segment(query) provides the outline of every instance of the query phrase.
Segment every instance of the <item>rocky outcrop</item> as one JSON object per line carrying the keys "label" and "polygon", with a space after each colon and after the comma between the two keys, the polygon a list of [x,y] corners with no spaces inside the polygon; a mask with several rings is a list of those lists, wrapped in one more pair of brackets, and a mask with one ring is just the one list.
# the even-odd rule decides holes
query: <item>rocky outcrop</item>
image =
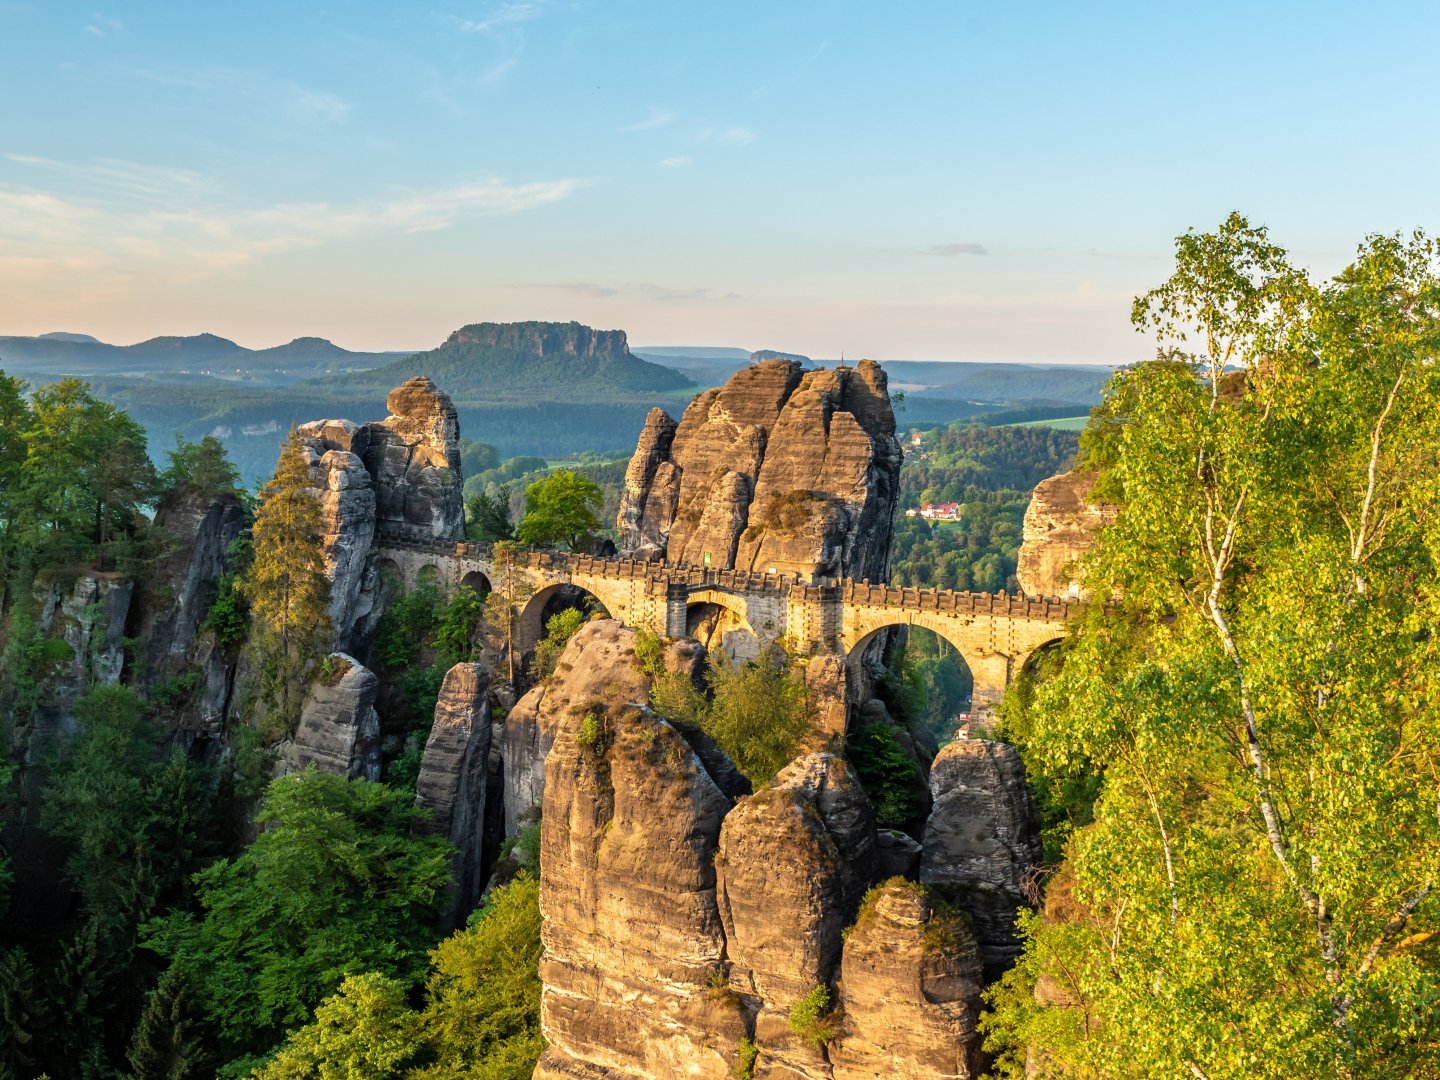
{"label": "rocky outcrop", "polygon": [[416,376],[390,392],[386,402],[390,415],[384,420],[367,425],[370,440],[361,456],[375,484],[377,521],[380,526],[397,525],[420,530],[434,537],[462,537],[464,532],[463,489],[460,467],[458,414],[450,398],[424,376]]}
{"label": "rocky outcrop", "polygon": [[417,376],[391,391],[387,399],[388,419],[364,425],[341,419],[317,420],[297,427],[313,479],[313,491],[321,503],[324,532],[322,551],[332,587],[328,613],[338,649],[363,652],[381,613],[384,585],[373,553],[377,531],[389,528],[416,530],[433,537],[462,537],[464,530],[462,475],[460,469],[458,419],[452,401],[427,378]]}
{"label": "rocky outcrop", "polygon": [[491,738],[491,721],[488,705],[489,672],[479,663],[460,663],[449,669],[442,683],[416,783],[416,807],[430,811],[429,828],[454,844],[452,902],[447,922],[450,929],[460,925],[479,898],[483,880],[486,807],[486,770]]}
{"label": "rocky outcrop", "polygon": [[834,1080],[873,1080],[878,1077],[903,1077],[907,1080],[967,1080],[980,1075],[982,1065],[976,1026],[981,1004],[981,965],[976,943],[961,917],[939,905],[920,885],[891,880],[870,895],[856,923],[846,937],[842,958],[843,1025],[828,1054]]}
{"label": "rocky outcrop", "polygon": [[69,582],[38,585],[33,593],[36,606],[35,631],[49,643],[44,650],[46,674],[26,730],[9,730],[19,717],[7,708],[3,726],[17,745],[13,759],[32,764],[58,739],[75,734],[74,706],[80,697],[93,685],[111,685],[119,682],[126,661],[125,628],[134,590],[134,581],[115,573],[89,572]]}
{"label": "rocky outcrop", "polygon": [[1036,814],[1028,791],[1023,763],[1013,746],[988,740],[960,738],[944,746],[931,767],[930,784],[934,804],[925,826],[920,880],[936,888],[971,918],[988,977],[994,978],[1012,963],[1020,948],[1014,926],[1017,909],[1031,901],[1029,882],[1042,857]]}
{"label": "rocky outcrop", "polygon": [[716,900],[713,858],[721,821],[731,805],[679,733],[647,707],[610,700],[577,703],[560,716],[546,766],[545,798],[541,829],[542,1027],[549,1046],[534,1074],[538,1077],[729,1077],[736,1066],[739,1041],[748,1032],[739,1002],[723,990],[725,942]]}
{"label": "rocky outcrop", "polygon": [[753,569],[781,569],[880,581],[887,576],[890,537],[898,495],[901,456],[884,372],[877,363],[862,361],[855,371],[824,369],[806,373],[769,434],[763,465],[755,487],[748,523],[737,553],[737,565]]}
{"label": "rocky outcrop", "polygon": [[636,558],[651,560],[661,557],[665,549],[678,491],[678,471],[669,458],[676,427],[675,421],[660,408],[652,408],[648,414],[637,445],[626,471],[617,528],[622,549],[633,553]]}
{"label": "rocky outcrop", "polygon": [[379,719],[374,706],[378,684],[376,676],[352,657],[342,653],[331,653],[305,698],[295,736],[285,747],[277,763],[277,774],[299,771],[313,764],[319,771],[379,782],[381,770]]}
{"label": "rocky outcrop", "polygon": [[204,646],[196,638],[215,595],[216,582],[231,569],[226,551],[245,528],[245,513],[239,499],[232,495],[217,496],[183,485],[164,495],[157,507],[154,523],[162,538],[161,555],[153,562],[136,596],[130,621],[132,636],[140,639],[144,660],[140,679],[147,692],[192,664],[205,668],[204,658],[196,655]]}
{"label": "rocky outcrop", "polygon": [[584,624],[571,638],[557,661],[555,673],[526,693],[507,716],[499,737],[499,750],[504,766],[505,833],[510,837],[536,819],[541,809],[546,777],[545,763],[559,727],[573,709],[586,702],[607,700],[616,703],[646,703],[649,698],[649,680],[634,662],[634,632],[611,620],[597,620]]}
{"label": "rocky outcrop", "polygon": [[840,955],[843,929],[850,923],[874,871],[877,840],[869,801],[842,755],[817,752],[798,759],[780,773],[771,786],[738,803],[725,819],[715,860],[719,904],[730,964],[729,985],[754,1014],[755,1041],[761,1046],[761,1071],[783,1067],[804,1076],[823,1075],[824,1054],[790,1030],[788,1019],[791,1008],[814,989],[832,982]]}
{"label": "rocky outcrop", "polygon": [[370,613],[376,600],[376,575],[369,558],[376,528],[376,495],[374,482],[362,459],[370,442],[369,428],[346,420],[321,420],[299,426],[296,431],[302,441],[313,482],[313,492],[321,503],[323,527],[322,553],[332,588],[327,613],[339,644],[348,647],[356,636],[352,629]]}
{"label": "rocky outcrop", "polygon": [[1044,480],[1035,487],[1024,517],[1022,546],[1018,557],[1017,578],[1023,592],[1029,597],[1077,597],[1083,594],[1080,584],[1074,575],[1076,562],[1092,548],[1100,531],[1112,522],[1118,512],[1118,507],[1095,499],[1093,493],[1097,475],[1093,470],[1076,469]]}
{"label": "rocky outcrop", "polygon": [[618,520],[622,551],[634,557],[812,575],[843,575],[880,580],[886,575],[901,456],[884,371],[874,362],[863,361],[856,367],[805,372],[799,360],[763,360],[735,374],[724,386],[696,396],[677,426],[663,413],[651,412],[630,466]]}
{"label": "rocky outcrop", "polygon": [[[572,636],[557,662],[555,673],[526,693],[509,712],[498,731],[497,748],[503,763],[506,836],[511,836],[535,820],[541,810],[545,781],[545,763],[559,725],[570,711],[583,702],[648,703],[650,680],[635,660],[635,632],[613,620],[597,619],[585,624]],[[705,649],[694,641],[684,640],[666,643],[662,660],[667,670],[681,672],[697,680],[705,658]],[[716,780],[730,792],[745,783],[728,759],[715,762]],[[703,739],[699,752],[706,753]]]}

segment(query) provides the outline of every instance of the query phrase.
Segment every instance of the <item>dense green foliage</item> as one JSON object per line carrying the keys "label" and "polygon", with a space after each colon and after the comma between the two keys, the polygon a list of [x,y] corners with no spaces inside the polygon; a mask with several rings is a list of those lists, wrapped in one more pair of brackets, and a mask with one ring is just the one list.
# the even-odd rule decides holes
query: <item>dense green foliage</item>
{"label": "dense green foliage", "polygon": [[902,828],[912,823],[922,806],[915,787],[922,779],[920,769],[914,758],[901,742],[894,726],[882,720],[872,720],[862,725],[846,739],[846,755],[853,766],[874,809],[877,825],[883,828]]}
{"label": "dense green foliage", "polygon": [[[1027,1058],[1055,1077],[1404,1078],[1440,1075],[1440,906],[1435,778],[1439,771],[1440,534],[1434,513],[1440,481],[1440,251],[1427,238],[1370,237],[1351,266],[1327,284],[1312,284],[1265,235],[1234,214],[1214,233],[1180,237],[1174,277],[1135,304],[1136,321],[1162,338],[1161,357],[1116,376],[1087,452],[1123,508],[1086,565],[1087,585],[1121,604],[1093,610],[1021,707],[1031,768],[1063,778],[1104,767],[1092,821],[1074,830],[1065,868],[1049,886],[1044,914],[1026,921],[1027,951],[996,992],[988,1029],[1004,1075],[1024,1076]],[[1032,989],[1043,978],[1056,989],[1037,1000]]]}
{"label": "dense green foliage", "polygon": [[532,673],[537,678],[543,678],[553,673],[559,658],[569,640],[586,621],[586,613],[578,608],[568,608],[550,617],[546,623],[546,635],[536,644]]}
{"label": "dense green foliage", "polygon": [[465,929],[440,943],[431,953],[424,1005],[417,1010],[407,1005],[407,982],[378,973],[346,976],[337,993],[318,1006],[313,1023],[293,1032],[271,1061],[256,1072],[258,1080],[327,1080],[362,1076],[370,1080],[456,1080],[527,1080],[544,1045],[538,1026],[540,934],[539,889],[535,877],[525,875],[493,891]]}
{"label": "dense green foliage", "polygon": [[230,1057],[264,1052],[291,1026],[302,1023],[345,975],[372,970],[403,981],[418,978],[444,903],[451,851],[445,840],[413,831],[418,817],[411,792],[310,770],[273,781],[257,814],[265,829],[237,857],[219,860],[196,875],[201,915],[177,912],[151,923],[146,943],[192,979],[204,1000],[206,1013]]}
{"label": "dense green foliage", "polygon": [[897,520],[892,553],[892,580],[897,584],[982,592],[1013,591],[1023,518],[1034,484],[1065,469],[1076,453],[1076,434],[1042,427],[986,427],[967,423],[925,433],[920,449],[909,449],[901,473],[901,507],[908,510],[927,504],[960,503],[960,520],[931,522],[906,515]]}
{"label": "dense green foliage", "polygon": [[572,551],[583,551],[592,544],[600,529],[600,523],[596,514],[604,500],[598,484],[571,470],[561,469],[527,487],[525,494],[525,512],[516,531],[518,542],[531,547],[552,547],[563,544]]}
{"label": "dense green foliage", "polygon": [[404,591],[394,581],[389,585],[393,592],[380,619],[371,649],[370,663],[384,686],[388,717],[405,742],[401,753],[390,765],[387,780],[395,786],[413,787],[445,673],[456,664],[475,659],[484,600],[469,586],[456,586],[445,596],[434,582],[421,580],[413,590]]}
{"label": "dense green foliage", "polygon": [[665,672],[658,660],[653,658],[654,645],[646,646],[643,640],[636,651],[645,664],[646,647],[652,655],[649,668],[653,676],[652,704],[660,714],[681,725],[698,728],[714,739],[757,790],[765,785],[793,759],[811,725],[804,684],[787,670],[785,662],[770,651],[754,661],[736,663],[722,650],[711,651],[704,676],[709,695],[697,691],[687,674]]}

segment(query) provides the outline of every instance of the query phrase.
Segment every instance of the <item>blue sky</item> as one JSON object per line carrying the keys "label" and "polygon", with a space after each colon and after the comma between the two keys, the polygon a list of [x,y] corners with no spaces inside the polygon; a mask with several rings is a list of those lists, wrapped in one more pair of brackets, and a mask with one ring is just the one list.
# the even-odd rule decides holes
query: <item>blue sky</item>
{"label": "blue sky", "polygon": [[1086,3],[572,2],[84,3],[0,0],[0,334],[76,330],[118,341],[211,330],[257,348],[316,333],[351,348],[431,347],[458,325],[488,319],[571,319],[628,330],[632,344],[711,344],[881,358],[1128,362],[1148,351],[1128,325],[1129,298],[1165,277],[1173,235],[1240,208],[1319,274],[1338,270],[1366,232],[1440,226],[1439,6],[1432,3]]}

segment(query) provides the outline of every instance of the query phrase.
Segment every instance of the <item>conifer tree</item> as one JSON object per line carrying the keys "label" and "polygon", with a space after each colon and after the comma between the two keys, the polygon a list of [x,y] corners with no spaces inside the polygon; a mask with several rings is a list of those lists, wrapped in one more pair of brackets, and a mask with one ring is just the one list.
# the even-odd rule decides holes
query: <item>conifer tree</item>
{"label": "conifer tree", "polygon": [[303,447],[293,428],[271,480],[263,487],[253,529],[254,558],[245,587],[255,620],[278,637],[281,651],[289,657],[294,649],[314,644],[328,624],[329,585],[321,547],[323,529],[321,504],[311,490],[312,480]]}
{"label": "conifer tree", "polygon": [[173,965],[164,974],[146,1002],[127,1054],[132,1080],[190,1080],[213,1074],[213,1065],[206,1047],[210,1037],[209,1024],[192,978],[186,969]]}

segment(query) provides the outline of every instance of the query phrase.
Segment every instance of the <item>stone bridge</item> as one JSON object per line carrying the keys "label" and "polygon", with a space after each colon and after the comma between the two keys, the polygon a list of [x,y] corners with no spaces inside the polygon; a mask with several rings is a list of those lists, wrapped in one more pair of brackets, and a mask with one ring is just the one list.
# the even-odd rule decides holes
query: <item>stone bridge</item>
{"label": "stone bridge", "polygon": [[1061,638],[1079,605],[1071,601],[877,585],[845,579],[803,580],[798,576],[542,551],[524,551],[508,570],[497,566],[491,544],[438,539],[388,530],[375,538],[382,571],[409,588],[429,579],[442,589],[464,584],[485,592],[501,584],[506,572],[519,579],[515,594],[523,596],[517,634],[521,650],[530,648],[543,636],[545,619],[567,587],[587,592],[612,617],[629,626],[670,637],[695,636],[702,626],[721,634],[727,648],[744,655],[746,641],[754,652],[780,640],[792,651],[858,658],[878,633],[893,626],[920,626],[939,634],[958,651],[972,673],[976,706],[993,705],[1037,650]]}

